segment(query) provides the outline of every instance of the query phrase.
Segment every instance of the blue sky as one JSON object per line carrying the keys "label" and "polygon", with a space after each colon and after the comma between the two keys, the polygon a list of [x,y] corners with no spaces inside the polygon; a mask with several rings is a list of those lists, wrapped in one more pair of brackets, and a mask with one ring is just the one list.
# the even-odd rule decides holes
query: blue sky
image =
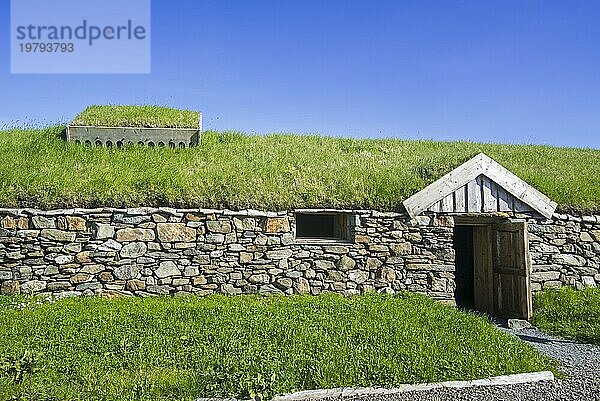
{"label": "blue sky", "polygon": [[203,111],[205,129],[239,130],[251,133],[289,132],[362,137],[387,137],[529,143],[600,148],[600,2],[596,1],[327,1],[300,1],[156,0],[152,2],[152,73],[147,75],[11,75],[9,55],[9,0],[0,0],[0,23],[2,27],[0,79],[0,124],[23,121],[43,123],[69,120],[86,105],[112,103],[169,105]]}

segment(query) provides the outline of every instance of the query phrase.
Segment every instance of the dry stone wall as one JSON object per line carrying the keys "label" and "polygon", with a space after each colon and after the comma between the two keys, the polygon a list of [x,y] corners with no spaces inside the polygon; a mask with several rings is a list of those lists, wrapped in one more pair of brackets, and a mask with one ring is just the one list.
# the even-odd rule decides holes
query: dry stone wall
{"label": "dry stone wall", "polygon": [[337,292],[347,295],[370,291],[393,292],[404,290],[418,291],[452,303],[454,288],[454,252],[452,246],[452,219],[423,217],[412,223],[402,214],[371,211],[354,211],[350,213],[351,241],[326,243],[296,242],[294,213],[265,213],[256,211],[188,210],[138,208],[134,209],[60,210],[46,212],[37,210],[0,210],[0,286],[2,293],[57,293],[65,295],[112,293],[151,295],[192,293],[202,295],[213,294],[271,293],[278,294]]}
{"label": "dry stone wall", "polygon": [[[372,291],[391,293],[404,290],[420,292],[449,303],[453,303],[455,286],[454,274],[453,217],[438,215],[420,216],[413,222],[405,214],[360,210],[350,211],[351,240],[326,243],[296,241],[294,212],[271,213],[248,210],[244,211],[155,208],[131,209],[57,210],[0,210],[0,292],[4,294],[27,293],[52,293],[65,295],[120,294],[142,295],[223,293],[232,295],[245,293],[314,294],[333,292],[349,295]],[[532,287],[534,291],[566,285],[578,287],[600,285],[600,216],[577,217],[557,214],[552,220],[529,220],[530,253],[532,260]]]}
{"label": "dry stone wall", "polygon": [[587,216],[579,217],[563,214],[555,214],[553,219],[540,221],[531,220],[528,225],[529,231],[530,254],[532,261],[532,289],[536,291],[549,288],[559,288],[563,286],[571,286],[580,289],[586,286],[596,287],[600,285],[600,216]]}

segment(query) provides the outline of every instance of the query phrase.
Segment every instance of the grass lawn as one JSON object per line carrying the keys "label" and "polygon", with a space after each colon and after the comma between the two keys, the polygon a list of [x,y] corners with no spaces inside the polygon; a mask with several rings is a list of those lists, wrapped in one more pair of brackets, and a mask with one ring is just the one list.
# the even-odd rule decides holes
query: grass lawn
{"label": "grass lawn", "polygon": [[571,288],[564,288],[560,290],[547,290],[536,295],[534,299],[535,312],[532,322],[545,332],[580,341],[600,344],[600,288],[587,288],[583,290],[575,290]]}
{"label": "grass lawn", "polygon": [[114,300],[95,298],[68,299],[54,303],[36,304],[34,299],[0,297],[0,399],[55,400],[192,400],[200,396],[267,397],[296,390],[345,386],[391,386],[406,383],[480,378],[505,374],[554,369],[554,363],[517,339],[495,329],[485,318],[458,311],[417,294],[404,293],[396,296],[372,295],[348,298],[334,295],[275,297],[242,296],[234,297],[133,298]]}
{"label": "grass lawn", "polygon": [[67,143],[60,137],[63,127],[53,127],[45,129],[0,131],[0,207],[35,207],[39,208],[112,206],[117,207],[145,206],[254,208],[274,210],[308,207],[371,208],[382,210],[400,210],[402,201],[481,151],[493,158],[557,202],[561,210],[600,211],[600,150],[531,146],[383,139],[371,140],[276,134],[264,136],[253,136],[230,132],[209,132],[203,134],[201,145],[190,149],[149,148],[136,146],[122,149],[90,148],[73,143]]}
{"label": "grass lawn", "polygon": [[152,128],[156,127],[179,128],[193,128],[197,129],[199,126],[199,113],[188,110],[180,110],[171,108],[147,105],[143,106],[129,106],[119,105],[99,106],[98,105],[89,107],[74,118],[72,125],[91,126],[136,127],[143,127]]}

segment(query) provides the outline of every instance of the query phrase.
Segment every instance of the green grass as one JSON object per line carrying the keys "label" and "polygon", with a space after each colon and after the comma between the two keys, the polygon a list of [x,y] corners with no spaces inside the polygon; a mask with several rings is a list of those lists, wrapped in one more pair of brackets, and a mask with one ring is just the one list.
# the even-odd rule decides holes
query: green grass
{"label": "green grass", "polygon": [[560,290],[547,290],[536,295],[534,299],[535,312],[533,318],[533,323],[544,331],[566,338],[591,343],[600,344],[600,288],[587,288],[583,290],[575,290],[571,288],[564,288]]}
{"label": "green grass", "polygon": [[105,106],[95,105],[87,108],[74,118],[72,125],[91,126],[134,127],[140,127],[153,128],[157,127],[178,128],[193,128],[197,129],[199,126],[199,113],[194,111],[169,108],[149,105],[139,106],[110,105]]}
{"label": "green grass", "polygon": [[0,207],[87,207],[106,206],[121,207],[148,206],[254,208],[275,210],[308,207],[369,208],[384,210],[400,210],[402,201],[481,151],[493,158],[556,201],[563,211],[600,211],[600,150],[563,148],[528,145],[510,145],[383,139],[371,140],[276,134],[264,136],[253,136],[232,132],[209,132],[204,134],[200,146],[188,149],[150,148],[138,147],[118,149],[90,148],[73,143],[66,143],[60,136],[63,127],[52,127],[47,129],[0,131]]}
{"label": "green grass", "polygon": [[[554,369],[556,364],[517,339],[495,329],[487,319],[444,306],[422,295],[405,293],[396,296],[372,295],[348,298],[335,295],[275,297],[242,296],[234,297],[133,298],[116,300],[81,298],[38,304],[32,299],[0,297],[0,399],[55,400],[192,400],[200,396],[267,397],[296,390],[348,386],[393,386],[403,383],[472,379],[507,374]],[[26,305],[23,310],[17,306],[22,302]]]}

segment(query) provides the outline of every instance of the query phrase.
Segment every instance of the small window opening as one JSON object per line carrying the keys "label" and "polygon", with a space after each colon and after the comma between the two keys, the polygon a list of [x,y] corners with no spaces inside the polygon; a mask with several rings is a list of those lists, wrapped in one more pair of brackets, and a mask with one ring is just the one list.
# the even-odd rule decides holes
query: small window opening
{"label": "small window opening", "polygon": [[346,213],[296,213],[296,239],[327,240],[350,240],[350,214]]}

